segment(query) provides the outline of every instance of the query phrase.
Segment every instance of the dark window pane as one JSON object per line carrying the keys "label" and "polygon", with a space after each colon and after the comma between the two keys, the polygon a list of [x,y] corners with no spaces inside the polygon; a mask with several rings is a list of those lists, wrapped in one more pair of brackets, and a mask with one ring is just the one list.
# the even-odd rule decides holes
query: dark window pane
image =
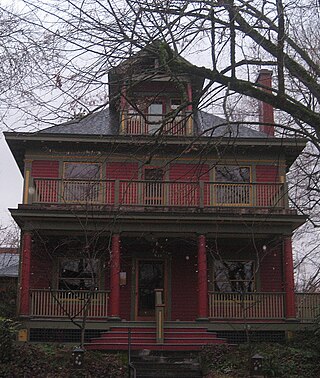
{"label": "dark window pane", "polygon": [[215,168],[216,180],[218,182],[250,182],[250,169],[249,167],[227,166],[220,166]]}
{"label": "dark window pane", "polygon": [[254,261],[228,261],[214,260],[214,287],[215,291],[222,292],[254,292]]}
{"label": "dark window pane", "polygon": [[67,178],[71,179],[75,178],[84,179],[99,179],[100,177],[100,166],[99,164],[77,163],[65,163],[65,172],[64,177]]}
{"label": "dark window pane", "polygon": [[99,259],[65,259],[59,261],[59,289],[66,290],[88,290],[94,286],[96,287],[97,283],[98,267],[99,263]]}

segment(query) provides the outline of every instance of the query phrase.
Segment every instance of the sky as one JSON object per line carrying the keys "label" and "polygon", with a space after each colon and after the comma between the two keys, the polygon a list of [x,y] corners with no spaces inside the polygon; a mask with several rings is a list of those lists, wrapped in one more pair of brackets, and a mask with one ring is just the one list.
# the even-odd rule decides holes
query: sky
{"label": "sky", "polygon": [[12,219],[8,210],[8,208],[17,208],[18,203],[21,203],[22,195],[23,181],[22,176],[14,159],[8,147],[4,138],[3,134],[1,132],[0,139],[0,225],[5,226],[10,224]]}

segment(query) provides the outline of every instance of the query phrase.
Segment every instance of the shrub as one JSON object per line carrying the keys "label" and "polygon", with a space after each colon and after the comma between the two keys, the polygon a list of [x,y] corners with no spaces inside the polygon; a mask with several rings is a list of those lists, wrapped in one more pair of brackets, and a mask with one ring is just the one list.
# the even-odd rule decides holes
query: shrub
{"label": "shrub", "polygon": [[9,361],[11,360],[13,349],[13,343],[17,330],[19,324],[16,322],[10,319],[4,318],[0,318],[0,360],[4,362]]}

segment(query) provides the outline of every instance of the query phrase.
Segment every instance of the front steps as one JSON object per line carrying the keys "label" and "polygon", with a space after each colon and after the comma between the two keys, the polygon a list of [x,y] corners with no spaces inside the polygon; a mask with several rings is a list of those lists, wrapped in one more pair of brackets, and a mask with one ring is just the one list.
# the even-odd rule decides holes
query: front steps
{"label": "front steps", "polygon": [[222,344],[226,341],[218,338],[215,333],[210,332],[204,327],[197,328],[185,327],[181,328],[165,327],[164,330],[164,343],[159,345],[156,341],[156,327],[119,327],[111,327],[109,331],[102,333],[100,337],[92,339],[84,346],[88,350],[128,350],[129,330],[131,328],[131,350],[141,350],[145,349],[149,350],[168,351],[199,351],[204,345],[211,344]]}
{"label": "front steps", "polygon": [[188,352],[159,352],[141,351],[141,352],[133,354],[132,359],[132,364],[136,371],[136,378],[163,378],[167,377],[174,378],[198,378],[202,377],[201,370],[197,354],[192,354]]}

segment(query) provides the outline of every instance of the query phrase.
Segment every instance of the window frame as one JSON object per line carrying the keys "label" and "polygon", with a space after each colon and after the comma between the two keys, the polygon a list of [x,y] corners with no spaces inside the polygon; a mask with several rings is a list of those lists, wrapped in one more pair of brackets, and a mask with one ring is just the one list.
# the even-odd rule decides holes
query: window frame
{"label": "window frame", "polygon": [[[214,167],[214,194],[213,192],[214,204],[216,206],[252,206],[253,200],[252,172],[252,166],[248,165],[219,164]],[[218,180],[217,175],[217,169],[221,167],[226,168],[231,167],[239,169],[248,169],[248,181],[228,181]]]}
{"label": "window frame", "polygon": [[[68,203],[101,203],[103,194],[102,177],[102,164],[98,162],[78,161],[65,161],[63,165],[63,181],[62,186],[63,200]],[[99,172],[98,177],[94,179],[82,177],[66,177],[67,169],[67,164],[88,165],[94,165],[99,168]],[[82,183],[77,186],[77,182],[81,181]],[[84,199],[83,193],[87,192]]]}
{"label": "window frame", "polygon": [[[96,290],[100,290],[101,268],[101,258],[79,257],[69,257],[59,257],[57,264],[57,289],[64,291],[90,291],[90,286]],[[96,270],[95,274],[95,278],[91,277],[62,277],[61,272],[61,264],[65,261],[80,261],[81,260],[95,260]],[[78,289],[70,288],[60,288],[60,282],[64,280],[74,281],[78,280],[80,281]],[[89,285],[89,289],[81,288],[81,280],[88,281],[93,281],[91,285]],[[88,272],[91,274],[93,272]]]}
{"label": "window frame", "polygon": [[[213,276],[212,283],[214,292],[223,294],[234,293],[239,293],[248,294],[256,292],[257,288],[256,265],[255,259],[247,259],[213,259],[212,266],[212,278]],[[252,263],[251,270],[251,278],[246,280],[247,279],[234,279],[230,278],[230,271],[226,267],[226,272],[228,275],[227,280],[221,280],[219,284],[226,284],[230,286],[230,290],[219,290],[217,283],[215,267],[215,262],[219,262],[224,265],[227,264],[243,264],[243,267],[247,263]],[[246,291],[242,290],[237,290],[233,287],[237,286],[237,282],[239,284],[248,283],[248,286],[251,286],[251,289]],[[235,286],[231,285],[235,282]]]}

